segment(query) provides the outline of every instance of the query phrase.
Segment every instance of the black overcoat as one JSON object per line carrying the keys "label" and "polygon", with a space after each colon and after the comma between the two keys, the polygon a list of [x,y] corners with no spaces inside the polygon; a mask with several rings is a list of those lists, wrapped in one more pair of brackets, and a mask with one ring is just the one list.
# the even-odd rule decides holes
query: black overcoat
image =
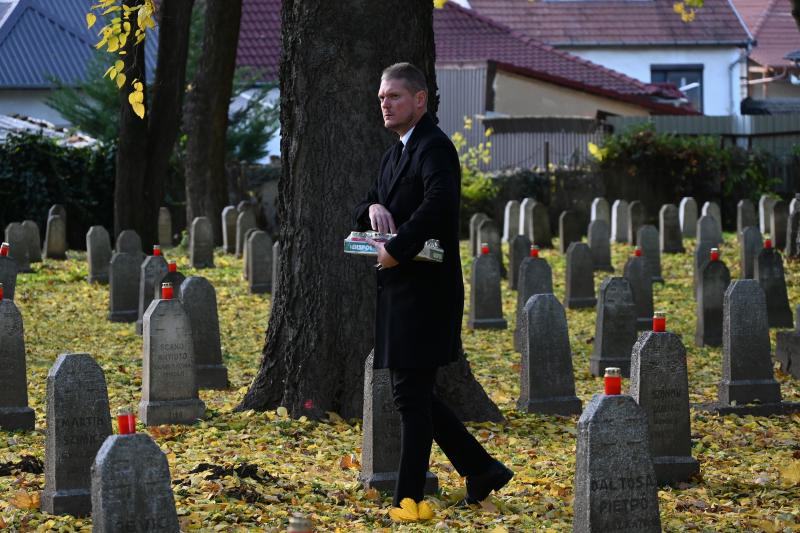
{"label": "black overcoat", "polygon": [[[464,300],[464,290],[459,252],[460,164],[457,152],[451,141],[426,113],[417,123],[399,160],[395,159],[402,146],[400,141],[384,154],[379,175],[366,197],[354,210],[354,226],[359,231],[371,230],[368,207],[375,203],[382,204],[392,214],[398,233],[384,248],[400,263],[394,267],[377,271],[377,293],[374,368],[428,368],[442,366],[455,360],[461,355],[461,328]],[[413,260],[428,239],[438,239],[444,250],[444,261],[440,263]]]}

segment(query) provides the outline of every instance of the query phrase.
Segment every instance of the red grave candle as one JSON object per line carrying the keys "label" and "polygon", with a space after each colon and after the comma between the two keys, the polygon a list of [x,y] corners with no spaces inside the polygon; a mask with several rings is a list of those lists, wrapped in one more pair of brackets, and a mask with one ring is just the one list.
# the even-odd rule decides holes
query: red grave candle
{"label": "red grave candle", "polygon": [[3,299],[4,294],[3,285],[4,284],[0,283],[0,301],[4,300]]}
{"label": "red grave candle", "polygon": [[153,255],[156,256],[161,256],[161,252],[160,245],[154,245],[153,248]]}
{"label": "red grave candle", "polygon": [[3,242],[0,246],[0,256],[8,256],[9,249],[9,245],[7,242]]}
{"label": "red grave candle", "polygon": [[165,282],[167,283],[162,283],[162,290],[161,288],[162,299],[169,300],[173,299],[173,288],[171,283]]}
{"label": "red grave candle", "polygon": [[604,380],[604,393],[607,395],[617,395],[621,394],[621,377],[620,368],[616,367],[609,367],[605,369]]}
{"label": "red grave candle", "polygon": [[634,256],[639,257],[643,256],[642,255],[642,248],[637,246],[634,251]]}
{"label": "red grave candle", "polygon": [[482,243],[481,248],[481,253],[482,255],[486,255],[489,254],[489,248],[488,243]]}
{"label": "red grave candle", "polygon": [[532,245],[530,251],[530,256],[533,257],[539,257],[539,247],[535,245]]}
{"label": "red grave candle", "polygon": [[771,239],[768,238],[764,240],[764,248],[767,249],[771,249],[772,247],[772,243]]}
{"label": "red grave candle", "polygon": [[118,431],[120,435],[126,435],[133,434],[137,431],[135,430],[136,422],[136,416],[131,409],[126,407],[127,408],[120,408],[117,413],[117,417]]}
{"label": "red grave candle", "polygon": [[177,272],[177,265],[176,261],[169,261],[168,266],[168,272]]}
{"label": "red grave candle", "polygon": [[718,261],[720,257],[720,253],[718,248],[711,248],[710,253],[710,257],[711,261]]}
{"label": "red grave candle", "polygon": [[653,326],[652,328],[653,332],[666,332],[666,317],[665,313],[661,312],[655,312],[653,318]]}

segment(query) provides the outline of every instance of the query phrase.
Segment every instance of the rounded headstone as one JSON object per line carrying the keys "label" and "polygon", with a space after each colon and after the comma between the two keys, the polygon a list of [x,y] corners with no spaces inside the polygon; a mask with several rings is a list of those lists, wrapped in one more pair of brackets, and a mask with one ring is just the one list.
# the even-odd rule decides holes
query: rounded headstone
{"label": "rounded headstone", "polygon": [[681,199],[679,206],[679,217],[682,234],[684,237],[691,238],[696,237],[697,209],[697,204],[693,197],[685,197]]}
{"label": "rounded headstone", "polygon": [[566,277],[565,300],[567,309],[594,308],[597,301],[595,296],[593,270],[593,260],[588,245],[578,242],[572,242],[567,250],[566,267]]}
{"label": "rounded headstone", "polygon": [[603,376],[605,369],[609,367],[619,367],[623,377],[629,377],[631,350],[637,338],[637,315],[631,287],[627,279],[623,277],[611,277],[606,279],[600,284],[593,353],[590,359],[590,371],[593,376]]}

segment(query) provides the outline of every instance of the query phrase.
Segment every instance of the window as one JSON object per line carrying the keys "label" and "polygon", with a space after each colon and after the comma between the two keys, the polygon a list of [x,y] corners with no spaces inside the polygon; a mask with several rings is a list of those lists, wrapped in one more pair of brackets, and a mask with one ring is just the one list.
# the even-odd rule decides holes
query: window
{"label": "window", "polygon": [[651,65],[651,83],[670,83],[674,85],[685,94],[694,108],[703,113],[703,65],[688,64],[690,65]]}

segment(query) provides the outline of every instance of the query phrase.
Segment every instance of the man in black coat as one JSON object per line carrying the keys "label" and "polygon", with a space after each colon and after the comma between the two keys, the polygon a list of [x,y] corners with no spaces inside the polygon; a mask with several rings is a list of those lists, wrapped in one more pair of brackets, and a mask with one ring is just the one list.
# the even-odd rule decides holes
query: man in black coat
{"label": "man in black coat", "polygon": [[[423,73],[410,63],[399,63],[386,68],[382,75],[379,96],[385,127],[398,134],[401,140],[384,154],[379,175],[366,197],[354,210],[354,226],[361,231],[370,229],[397,235],[385,244],[369,241],[377,250],[377,296],[374,368],[389,368],[394,401],[401,418],[401,455],[394,497],[395,509],[407,497],[419,503],[422,499],[432,443],[434,439],[467,483],[467,503],[477,503],[508,482],[514,474],[491,457],[467,430],[450,409],[435,396],[434,387],[437,368],[455,361],[462,353],[460,333],[463,313],[464,293],[459,251],[460,163],[456,148],[427,113],[427,85]],[[413,261],[428,239],[437,239],[445,252],[442,263]]]}

